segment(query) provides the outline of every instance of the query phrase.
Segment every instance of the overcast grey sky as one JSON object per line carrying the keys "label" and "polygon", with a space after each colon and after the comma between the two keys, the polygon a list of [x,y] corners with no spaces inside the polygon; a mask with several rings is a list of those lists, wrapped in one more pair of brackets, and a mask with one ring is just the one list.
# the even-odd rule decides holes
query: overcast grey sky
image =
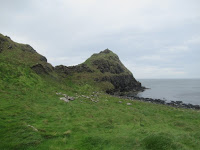
{"label": "overcast grey sky", "polygon": [[107,48],[118,54],[121,60],[133,74],[137,79],[144,78],[200,78],[200,0],[0,0],[0,33],[10,36],[16,42],[29,44],[42,55],[46,56],[49,62],[54,65],[75,65],[83,62],[94,53],[97,53]]}

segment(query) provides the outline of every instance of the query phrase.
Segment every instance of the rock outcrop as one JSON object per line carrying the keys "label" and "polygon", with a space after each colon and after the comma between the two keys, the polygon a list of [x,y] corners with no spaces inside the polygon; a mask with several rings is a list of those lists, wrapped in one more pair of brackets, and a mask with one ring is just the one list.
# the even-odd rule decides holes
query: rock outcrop
{"label": "rock outcrop", "polygon": [[58,73],[62,73],[66,75],[69,75],[73,73],[77,73],[88,72],[90,73],[93,72],[88,66],[84,64],[79,64],[81,65],[73,66],[68,66],[60,65],[55,67],[55,71]]}
{"label": "rock outcrop", "polygon": [[47,68],[46,70],[45,67],[41,64],[37,64],[33,66],[30,68],[38,74],[48,74]]}
{"label": "rock outcrop", "polygon": [[[66,66],[62,65],[54,67],[48,63],[46,58],[35,51],[30,45],[17,43],[13,41],[8,37],[0,34],[0,53],[3,57],[1,58],[5,60],[10,60],[10,64],[16,64],[20,65],[21,64],[32,69],[36,73],[40,75],[50,75],[55,78],[61,80],[66,77],[71,76],[70,80],[72,80],[79,84],[94,84],[91,86],[98,86],[101,90],[105,91],[110,94],[117,94],[123,95],[120,93],[133,92],[140,91],[144,89],[140,82],[136,81],[131,72],[123,65],[118,56],[108,49],[100,52],[101,53],[94,54],[83,63],[75,66]],[[9,58],[12,57],[12,59]]]}
{"label": "rock outcrop", "polygon": [[88,59],[83,63],[79,65],[69,67],[61,65],[55,67],[56,72],[61,73],[62,73],[67,76],[69,75],[73,76],[74,73],[82,74],[85,73],[88,78],[92,79],[96,82],[100,84],[104,82],[108,83],[112,85],[112,88],[104,88],[107,93],[121,95],[122,93],[129,92],[143,91],[144,87],[142,87],[140,82],[136,81],[131,72],[123,65],[118,56],[108,49],[107,49],[97,54],[94,54]]}
{"label": "rock outcrop", "polygon": [[[5,56],[2,58],[6,60],[10,60],[9,64],[10,63],[17,64],[24,64],[24,65],[29,67],[35,72],[38,74],[50,74],[52,73],[54,69],[52,65],[48,63],[46,57],[43,56],[36,52],[30,45],[26,44],[22,44],[12,41],[10,37],[0,34],[0,53]],[[12,59],[9,58],[13,55]]]}
{"label": "rock outcrop", "polygon": [[133,92],[141,91],[145,88],[142,87],[140,82],[136,81],[134,77],[131,75],[114,75],[112,76],[104,76],[96,79],[96,81],[107,81],[112,83],[114,87],[115,88],[111,90],[107,90],[107,93],[113,94],[117,92],[128,92],[132,91]]}
{"label": "rock outcrop", "polygon": [[124,92],[128,92],[132,91],[133,92],[140,91],[144,89],[144,87],[142,87],[140,82],[136,81],[132,74],[122,63],[117,55],[110,50],[109,49],[105,49],[107,50],[102,51],[98,54],[94,54],[84,63],[89,64],[89,66],[98,72],[100,72],[100,77],[99,75],[96,79],[95,77],[95,81],[100,82],[109,82],[115,87],[112,89],[108,89],[107,92],[111,94],[120,94]]}

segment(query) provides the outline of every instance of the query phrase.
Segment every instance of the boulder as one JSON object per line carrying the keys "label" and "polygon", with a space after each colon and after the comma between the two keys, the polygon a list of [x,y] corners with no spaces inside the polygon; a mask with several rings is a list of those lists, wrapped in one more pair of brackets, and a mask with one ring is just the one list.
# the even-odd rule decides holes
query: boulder
{"label": "boulder", "polygon": [[44,68],[42,64],[37,64],[33,66],[32,65],[31,69],[38,74],[48,74],[47,70]]}
{"label": "boulder", "polygon": [[41,61],[47,62],[47,61],[46,57],[45,57],[41,55],[40,60]]}
{"label": "boulder", "polygon": [[13,48],[11,44],[10,46],[9,44],[8,49],[12,49]]}

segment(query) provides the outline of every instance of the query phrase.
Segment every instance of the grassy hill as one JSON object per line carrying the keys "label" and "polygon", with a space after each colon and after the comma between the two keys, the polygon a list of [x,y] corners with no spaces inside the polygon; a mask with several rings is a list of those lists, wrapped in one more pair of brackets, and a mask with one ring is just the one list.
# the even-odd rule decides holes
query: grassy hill
{"label": "grassy hill", "polygon": [[[200,111],[194,110],[170,107],[168,106],[142,102],[135,100],[122,99],[111,96],[102,91],[102,87],[96,86],[97,83],[90,79],[86,82],[84,76],[87,77],[89,72],[81,72],[73,74],[75,76],[67,75],[64,73],[59,74],[45,59],[45,58],[32,49],[30,46],[13,42],[10,38],[0,35],[0,130],[0,150],[16,150],[20,149],[33,150],[93,150],[98,150],[102,149],[109,150],[144,150],[148,149],[157,150],[181,150],[200,149]],[[67,103],[59,98],[64,96],[61,94],[66,94],[76,99]],[[99,67],[91,63],[91,59],[84,62],[90,69],[95,71]],[[80,77],[80,81],[74,80],[76,75]],[[98,74],[109,74],[109,72],[102,73],[100,70]],[[95,56],[90,58],[96,60]],[[104,57],[104,53],[99,54]],[[133,105],[126,105],[130,103]]]}
{"label": "grassy hill", "polygon": [[63,74],[64,78],[72,77],[71,78],[71,80],[78,81],[78,82],[82,81],[88,83],[89,80],[92,86],[93,85],[110,94],[120,95],[124,95],[128,92],[135,92],[139,91],[144,90],[144,87],[142,87],[140,82],[135,79],[132,74],[121,62],[118,56],[114,53],[108,49],[106,49],[97,54],[94,54],[83,63],[79,65],[71,67],[67,67],[62,65],[58,66],[55,67],[55,69],[59,74]]}

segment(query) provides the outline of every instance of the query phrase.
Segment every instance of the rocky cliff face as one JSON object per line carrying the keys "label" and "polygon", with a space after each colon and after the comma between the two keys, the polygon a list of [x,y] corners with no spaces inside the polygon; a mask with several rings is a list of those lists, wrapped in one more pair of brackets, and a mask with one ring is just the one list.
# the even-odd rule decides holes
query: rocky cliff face
{"label": "rocky cliff face", "polygon": [[71,75],[73,76],[74,73],[79,73],[79,74],[83,73],[87,73],[87,78],[92,78],[95,82],[99,83],[106,82],[111,84],[113,88],[105,88],[106,92],[112,94],[120,94],[126,92],[133,92],[140,91],[144,89],[144,87],[142,87],[140,82],[136,81],[132,74],[121,62],[118,56],[108,49],[107,49],[97,54],[94,54],[88,59],[83,63],[77,66],[70,67],[62,66],[57,66],[56,65],[55,70],[60,73],[64,73],[66,76]]}
{"label": "rocky cliff face", "polygon": [[88,81],[92,81],[92,83],[95,83],[94,86],[98,86],[101,89],[111,94],[121,93],[126,92],[143,90],[143,88],[139,82],[135,80],[132,74],[121,62],[118,56],[108,49],[104,50],[97,54],[94,54],[83,63],[76,66],[65,66],[61,65],[54,68],[51,64],[48,63],[46,58],[35,51],[30,45],[17,43],[11,40],[8,36],[4,36],[0,33],[0,62],[9,62],[9,64],[19,65],[31,68],[34,72],[40,75],[44,74],[53,76],[62,80],[64,78],[69,76],[75,81],[84,83],[88,83]]}
{"label": "rocky cliff face", "polygon": [[5,61],[6,61],[12,64],[24,65],[29,67],[38,74],[50,74],[52,71],[53,73],[54,68],[51,64],[47,63],[47,61],[46,57],[43,56],[36,52],[30,45],[26,44],[22,44],[12,41],[10,37],[0,34],[0,53],[2,57],[1,58],[2,62]]}
{"label": "rocky cliff face", "polygon": [[137,81],[136,80],[133,76],[131,72],[124,66],[117,55],[110,50],[108,49],[107,49],[97,54],[95,54],[91,56],[92,57],[87,60],[86,60],[85,64],[87,64],[92,68],[98,72],[99,71],[101,75],[96,78],[95,77],[95,81],[100,82],[104,82],[104,81],[109,82],[115,87],[112,89],[108,89],[107,92],[112,94],[117,93],[128,92],[133,91],[139,91],[144,89],[141,85],[141,83]]}
{"label": "rocky cliff face", "polygon": [[69,75],[74,73],[78,73],[89,72],[89,73],[93,72],[88,66],[84,64],[79,64],[81,65],[73,66],[68,66],[60,65],[55,67],[55,71],[59,73],[64,73],[62,74]]}
{"label": "rocky cliff face", "polygon": [[144,89],[141,85],[141,83],[135,80],[132,75],[115,75],[113,76],[103,76],[103,77],[99,79],[97,77],[96,81],[107,81],[113,84],[114,88],[115,89],[107,90],[107,93],[114,94],[122,94],[124,92],[133,92],[142,91]]}

